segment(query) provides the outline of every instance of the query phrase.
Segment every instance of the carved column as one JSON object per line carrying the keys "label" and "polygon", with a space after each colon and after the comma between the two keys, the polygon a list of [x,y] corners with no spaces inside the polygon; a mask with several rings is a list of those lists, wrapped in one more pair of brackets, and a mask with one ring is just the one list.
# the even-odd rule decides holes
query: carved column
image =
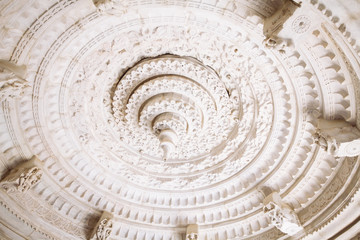
{"label": "carved column", "polygon": [[281,231],[286,234],[292,236],[303,230],[303,228],[295,212],[289,205],[282,201],[281,197],[280,197],[279,193],[275,192],[269,193],[269,188],[264,188],[260,190],[263,194],[268,194],[264,199],[263,202],[264,205],[263,208],[264,213],[269,217],[272,224]]}
{"label": "carved column", "polygon": [[107,212],[103,212],[90,237],[90,240],[105,240],[109,239],[113,227],[113,223],[112,218],[113,218],[112,214],[111,214]]}
{"label": "carved column", "polygon": [[185,239],[188,240],[198,240],[198,225],[196,224],[191,224],[187,226],[186,235]]}
{"label": "carved column", "polygon": [[26,68],[24,65],[20,66],[18,66],[10,62],[4,60],[0,60],[0,101],[4,101],[13,98],[17,97],[22,96],[25,90],[25,89],[29,87],[28,82],[24,79],[26,74]]}
{"label": "carved column", "polygon": [[318,119],[318,124],[316,133],[314,135],[314,141],[323,149],[328,153],[336,157],[352,157],[360,155],[360,131],[349,123],[345,121],[341,120],[332,120]]}
{"label": "carved column", "polygon": [[2,179],[0,185],[3,189],[9,193],[17,191],[22,192],[26,192],[40,181],[43,174],[41,161],[35,156],[33,156],[32,159],[17,166],[13,169]]}

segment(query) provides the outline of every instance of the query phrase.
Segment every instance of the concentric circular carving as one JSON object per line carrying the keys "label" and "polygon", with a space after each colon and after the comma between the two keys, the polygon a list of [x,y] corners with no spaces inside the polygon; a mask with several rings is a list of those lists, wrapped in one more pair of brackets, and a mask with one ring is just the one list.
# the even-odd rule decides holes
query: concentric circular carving
{"label": "concentric circular carving", "polygon": [[360,153],[360,140],[355,140],[351,142],[345,145],[347,146],[344,146],[344,153],[348,156],[354,156],[354,157],[359,155]]}
{"label": "concentric circular carving", "polygon": [[[70,103],[78,113],[71,114],[74,119],[72,123],[80,143],[95,160],[105,167],[111,169],[113,173],[139,186],[145,185],[155,189],[195,189],[218,183],[235,175],[261,153],[269,136],[273,117],[273,105],[270,88],[267,78],[274,78],[274,85],[278,81],[275,74],[264,75],[257,67],[253,60],[243,54],[251,54],[244,50],[240,55],[241,46],[236,47],[216,36],[207,36],[213,44],[223,45],[224,51],[219,51],[215,48],[209,53],[199,47],[197,58],[189,56],[188,39],[189,32],[182,28],[174,27],[156,27],[151,31],[154,44],[166,41],[167,35],[161,35],[162,40],[158,39],[157,32],[167,31],[170,44],[173,36],[183,35],[184,38],[176,39],[180,50],[174,51],[171,45],[153,46],[148,50],[149,54],[141,59],[131,59],[120,64],[114,59],[105,65],[108,70],[93,78],[74,80],[73,91]],[[80,96],[88,95],[94,85],[97,90],[97,96],[92,96],[86,99],[79,99]],[[213,62],[217,58],[216,68],[211,68],[203,62]],[[127,33],[137,35],[140,40],[143,36],[142,31]],[[119,76],[109,69],[116,69],[124,74]],[[105,80],[100,87],[97,81],[98,76]],[[145,46],[140,45],[131,51],[138,51]],[[123,42],[120,36],[114,42],[119,44]],[[151,51],[155,50],[160,55],[152,56]],[[103,147],[110,150],[106,153],[102,152]],[[84,122],[84,115],[89,118]],[[95,59],[96,51],[91,59]],[[92,114],[101,112],[105,114]],[[79,76],[85,75],[80,72]]]}
{"label": "concentric circular carving", "polygon": [[240,100],[240,94],[239,89],[227,89],[225,84],[213,70],[194,59],[168,55],[144,60],[128,70],[117,85],[113,99],[113,108],[117,129],[123,136],[127,136],[124,141],[139,152],[146,153],[154,159],[160,159],[164,153],[160,146],[159,134],[165,130],[171,130],[175,135],[177,140],[174,144],[174,151],[168,154],[168,159],[184,160],[209,154],[212,149],[229,138],[229,134],[233,131],[239,118]]}
{"label": "concentric circular carving", "polygon": [[293,21],[292,26],[293,31],[299,34],[303,34],[304,33],[309,29],[311,22],[311,21],[308,16],[302,15],[300,16],[299,16]]}
{"label": "concentric circular carving", "polygon": [[[175,0],[171,3],[139,2],[133,1],[124,6],[119,3],[106,6],[97,13],[93,6],[86,8],[83,18],[75,22],[70,18],[63,18],[63,25],[48,32],[43,30],[42,24],[50,19],[55,9],[44,15],[29,29],[38,35],[30,36],[31,48],[26,39],[19,41],[27,50],[22,53],[20,44],[14,51],[14,61],[30,58],[28,65],[33,81],[32,94],[26,94],[18,105],[24,136],[13,136],[26,139],[30,151],[44,161],[45,175],[56,183],[42,182],[32,193],[62,217],[72,223],[73,230],[62,225],[61,231],[75,232],[79,236],[90,228],[89,219],[103,211],[111,212],[114,217],[114,238],[163,239],[181,238],[173,232],[195,223],[199,226],[206,239],[232,239],[252,237],[277,239],[281,237],[278,231],[270,226],[267,217],[261,212],[263,197],[256,188],[266,185],[279,192],[284,201],[298,214],[302,224],[320,215],[323,207],[331,204],[358,165],[348,159],[334,159],[312,143],[316,119],[308,113],[325,111],[331,119],[354,116],[354,102],[348,90],[352,76],[343,67],[355,59],[347,57],[348,48],[339,58],[330,47],[341,52],[340,37],[330,32],[335,31],[326,21],[315,31],[308,31],[313,15],[305,13],[290,23],[290,33],[306,34],[299,46],[298,39],[288,39],[291,43],[279,51],[262,47],[263,35],[262,28],[263,16],[270,16],[277,9],[257,9],[268,2],[206,2],[198,3]],[[356,146],[349,146],[343,151],[356,155],[359,150]],[[66,9],[63,0],[53,6]],[[52,212],[41,209],[41,203],[35,213]],[[71,4],[86,4],[79,0]],[[7,155],[17,151],[10,148]],[[44,36],[37,30],[39,26]]]}

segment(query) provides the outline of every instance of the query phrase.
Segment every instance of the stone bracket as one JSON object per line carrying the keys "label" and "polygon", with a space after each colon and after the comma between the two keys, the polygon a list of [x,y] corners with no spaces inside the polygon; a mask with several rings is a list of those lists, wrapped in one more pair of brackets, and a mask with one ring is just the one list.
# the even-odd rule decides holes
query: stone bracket
{"label": "stone bracket", "polygon": [[273,192],[265,197],[263,201],[264,206],[263,209],[264,213],[269,217],[272,224],[282,232],[291,236],[295,235],[299,232],[304,230],[300,222],[296,213],[287,203],[283,202],[278,192]]}
{"label": "stone bracket", "polygon": [[196,224],[190,224],[189,226],[188,224],[186,231],[186,235],[185,239],[188,240],[198,240],[198,225]]}
{"label": "stone bracket", "polygon": [[91,234],[89,240],[105,240],[109,239],[113,226],[113,216],[111,213],[107,212],[104,211],[101,216],[99,220],[95,226],[94,229]]}
{"label": "stone bracket", "polygon": [[41,180],[43,174],[42,167],[42,162],[34,155],[30,160],[20,164],[13,169],[1,180],[0,185],[6,192],[10,193],[18,191],[19,192],[26,192],[35,185]]}

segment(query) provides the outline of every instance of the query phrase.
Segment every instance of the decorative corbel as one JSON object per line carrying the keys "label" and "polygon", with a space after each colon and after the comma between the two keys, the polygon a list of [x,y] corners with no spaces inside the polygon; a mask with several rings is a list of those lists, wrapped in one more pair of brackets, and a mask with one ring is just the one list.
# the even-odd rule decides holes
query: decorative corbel
{"label": "decorative corbel", "polygon": [[113,217],[111,213],[105,212],[104,211],[94,229],[92,233],[91,232],[90,240],[108,240],[110,236],[113,226],[113,220],[112,222]]}
{"label": "decorative corbel", "polygon": [[288,21],[295,12],[301,5],[301,4],[291,0],[285,0],[284,4],[275,13],[264,20],[263,32],[265,39],[263,42],[264,46],[271,49],[275,49],[282,50],[287,45],[286,40],[281,38],[279,33],[283,30],[284,25],[286,21]]}
{"label": "decorative corbel", "polygon": [[282,51],[288,46],[295,44],[296,41],[302,41],[301,36],[309,32],[316,27],[319,20],[316,16],[311,10],[307,4],[302,4],[302,2],[297,0],[284,0],[283,5],[272,15],[264,19],[263,31],[264,37],[263,45],[267,48]]}
{"label": "decorative corbel", "polygon": [[34,155],[30,160],[23,163],[17,166],[13,169],[1,180],[0,185],[4,190],[10,193],[18,191],[23,193],[27,191],[35,185],[41,180],[43,174],[41,161]]}
{"label": "decorative corbel", "polygon": [[102,14],[117,15],[125,13],[127,10],[127,8],[123,0],[93,0],[93,2],[98,12]]}
{"label": "decorative corbel", "polygon": [[335,157],[352,157],[360,155],[360,131],[354,126],[347,122],[343,120],[326,120],[319,117],[317,126],[317,130],[314,135],[314,142],[316,143],[329,154],[333,155]]}
{"label": "decorative corbel", "polygon": [[186,235],[185,239],[188,240],[198,240],[198,225],[196,224],[190,224],[189,226],[188,224],[186,231]]}
{"label": "decorative corbel", "polygon": [[286,234],[292,236],[299,232],[304,230],[295,212],[289,205],[282,201],[281,197],[280,197],[279,193],[275,192],[271,192],[272,190],[267,187],[263,187],[260,191],[265,197],[263,201],[263,210],[265,214],[269,217],[272,224],[281,231]]}
{"label": "decorative corbel", "polygon": [[29,87],[28,81],[24,79],[26,74],[26,67],[23,65],[19,66],[5,60],[0,60],[0,102],[7,100],[18,97],[23,95],[25,90]]}

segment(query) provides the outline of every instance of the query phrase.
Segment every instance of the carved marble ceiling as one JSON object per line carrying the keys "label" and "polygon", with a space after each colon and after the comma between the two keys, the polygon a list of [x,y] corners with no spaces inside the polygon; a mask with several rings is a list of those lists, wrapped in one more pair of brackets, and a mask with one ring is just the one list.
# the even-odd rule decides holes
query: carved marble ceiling
{"label": "carved marble ceiling", "polygon": [[352,239],[358,234],[360,212],[359,171],[360,137],[359,47],[355,39],[360,36],[359,25],[360,2],[356,0],[349,0],[346,5],[340,1],[242,0],[101,0],[97,1],[87,0],[0,0],[0,98],[2,105],[0,113],[0,214],[0,239],[203,239]]}

